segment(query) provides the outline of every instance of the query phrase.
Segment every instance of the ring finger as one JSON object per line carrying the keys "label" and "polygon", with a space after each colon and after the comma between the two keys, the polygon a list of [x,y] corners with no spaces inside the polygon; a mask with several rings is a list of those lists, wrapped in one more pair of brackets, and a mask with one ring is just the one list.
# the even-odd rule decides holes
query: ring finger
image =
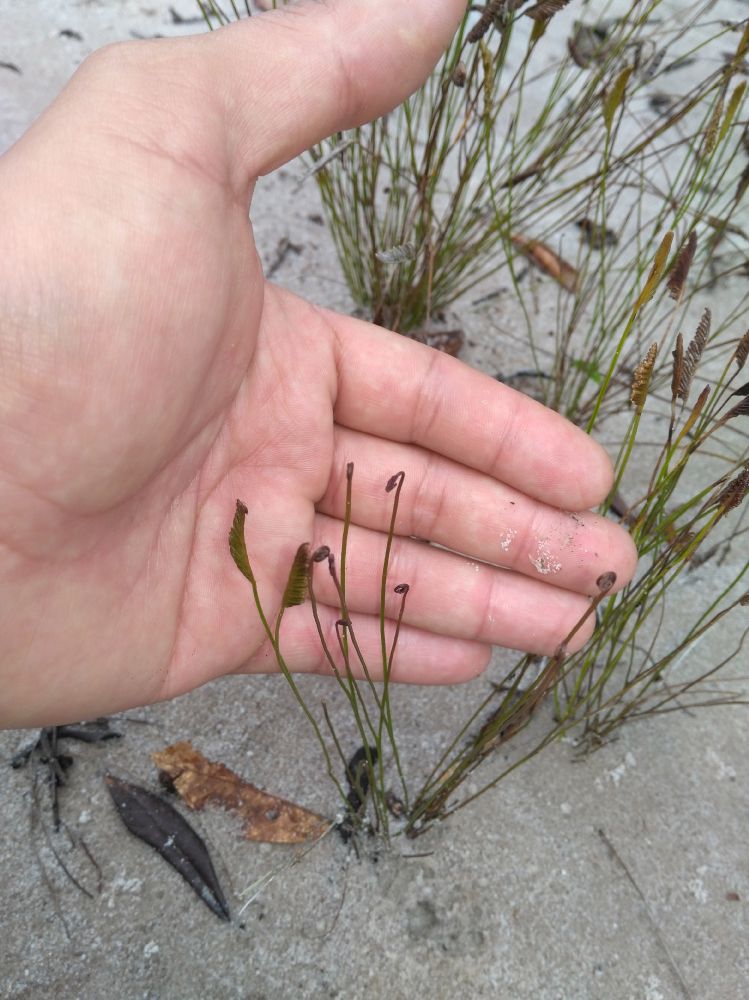
{"label": "ring finger", "polygon": [[507,568],[522,576],[580,594],[593,595],[597,592],[596,581],[601,574],[612,571],[618,576],[614,590],[624,585],[634,572],[637,554],[629,535],[611,521],[590,512],[565,512],[533,499],[493,478],[418,447],[386,441],[337,426],[335,433],[335,473],[317,507],[318,512],[340,520],[344,517],[346,490],[345,464],[354,459],[352,519],[355,524],[379,532],[387,532],[393,503],[384,488],[388,476],[402,469],[406,473],[395,528],[397,535],[425,538],[479,561]]}

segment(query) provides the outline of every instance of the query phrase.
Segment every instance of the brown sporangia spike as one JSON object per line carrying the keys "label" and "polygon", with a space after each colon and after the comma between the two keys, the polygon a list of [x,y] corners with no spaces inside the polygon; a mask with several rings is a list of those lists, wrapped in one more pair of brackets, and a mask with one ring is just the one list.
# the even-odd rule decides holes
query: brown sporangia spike
{"label": "brown sporangia spike", "polygon": [[541,0],[541,2],[535,4],[522,13],[536,21],[547,20],[564,8],[571,0]]}
{"label": "brown sporangia spike", "polygon": [[494,22],[500,19],[503,12],[504,4],[504,0],[491,0],[484,8],[479,19],[467,35],[467,42],[471,44],[475,44],[485,36]]}
{"label": "brown sporangia spike", "polygon": [[738,475],[725,487],[718,493],[713,502],[719,509],[722,517],[723,516],[740,505],[746,496],[749,489],[749,462]]}
{"label": "brown sporangia spike", "polygon": [[692,230],[683,244],[678,253],[668,278],[667,285],[671,298],[677,301],[681,298],[695,254],[697,246],[696,230]]}
{"label": "brown sporangia spike", "polygon": [[721,419],[721,425],[736,417],[741,416],[749,416],[749,398],[745,398],[740,402],[729,410]]}
{"label": "brown sporangia spike", "polygon": [[683,366],[677,396],[686,402],[688,398],[692,382],[707,341],[711,324],[711,309],[706,308],[699,323],[694,336],[690,342],[684,356]]}
{"label": "brown sporangia spike", "polygon": [[749,328],[741,338],[734,353],[733,358],[736,362],[738,372],[742,369],[749,355]]}
{"label": "brown sporangia spike", "polygon": [[680,332],[677,336],[675,349],[672,353],[673,357],[673,366],[671,388],[671,395],[672,401],[676,400],[683,375],[684,354],[683,343],[683,337]]}
{"label": "brown sporangia spike", "polygon": [[635,406],[638,412],[642,412],[644,407],[653,370],[657,356],[658,344],[653,342],[645,357],[635,368],[631,389],[630,400]]}

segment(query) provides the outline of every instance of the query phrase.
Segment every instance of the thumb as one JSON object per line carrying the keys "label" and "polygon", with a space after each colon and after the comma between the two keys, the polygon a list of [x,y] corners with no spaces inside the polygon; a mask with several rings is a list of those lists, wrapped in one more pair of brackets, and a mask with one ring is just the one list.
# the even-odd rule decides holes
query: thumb
{"label": "thumb", "polygon": [[380,116],[402,102],[422,84],[448,44],[466,8],[465,0],[335,0],[315,3],[307,0],[223,28],[206,38],[207,57],[214,62],[213,79],[219,82],[229,130],[230,160],[240,174],[234,180],[241,183],[268,172],[334,132],[351,128]]}

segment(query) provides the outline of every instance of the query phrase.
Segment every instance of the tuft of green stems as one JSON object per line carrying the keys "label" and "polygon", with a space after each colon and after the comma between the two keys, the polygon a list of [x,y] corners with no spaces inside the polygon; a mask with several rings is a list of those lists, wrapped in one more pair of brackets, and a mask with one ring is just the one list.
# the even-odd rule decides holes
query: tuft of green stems
{"label": "tuft of green stems", "polygon": [[[388,627],[385,612],[390,554],[403,475],[387,481],[394,499],[380,582],[380,666],[376,683],[357,641],[346,602],[347,545],[352,513],[353,466],[349,464],[340,566],[326,549],[298,551],[280,613],[272,625],[265,619],[244,543],[244,516],[239,505],[232,533],[232,555],[253,588],[254,602],[279,664],[312,726],[345,809],[353,809],[338,775],[348,776],[348,754],[326,704],[310,709],[283,661],[281,624],[285,608],[305,591],[331,671],[345,697],[366,762],[373,826],[387,838],[396,829],[414,837],[475,799],[557,738],[573,737],[582,749],[593,750],[631,720],[707,705],[745,704],[745,694],[723,688],[720,674],[744,646],[746,629],[735,647],[676,678],[676,671],[727,618],[748,613],[747,560],[714,592],[709,588],[677,640],[663,640],[678,581],[710,559],[718,563],[746,540],[749,476],[747,385],[738,384],[749,354],[748,297],[733,281],[730,299],[714,289],[742,275],[749,250],[740,214],[749,188],[743,66],[749,47],[749,27],[709,19],[715,2],[691,3],[677,23],[659,16],[660,0],[633,3],[627,17],[572,25],[567,56],[550,61],[544,55],[549,17],[534,18],[510,4],[489,4],[477,25],[469,11],[446,55],[423,88],[390,116],[323,142],[309,152],[309,173],[317,182],[346,281],[356,302],[375,322],[416,334],[472,289],[490,287],[506,267],[514,295],[513,309],[538,379],[538,399],[612,443],[616,481],[600,513],[618,517],[631,533],[641,557],[636,579],[614,595],[605,574],[585,618],[596,613],[597,629],[584,649],[568,655],[569,635],[552,658],[523,656],[477,706],[415,789],[401,762],[393,713],[392,670],[408,587],[400,583],[398,618]],[[325,564],[337,590],[339,609],[334,651],[328,645],[314,593],[314,566]],[[535,317],[538,284],[528,266],[545,270],[558,284],[553,341],[541,337]],[[680,91],[669,83],[680,64],[699,57],[705,70]],[[232,19],[214,0],[201,0],[201,8],[212,27]],[[461,793],[467,778],[486,766],[490,774],[475,793]],[[717,306],[704,312],[694,334],[695,308],[708,300]],[[651,110],[651,96],[662,88],[664,109]],[[496,771],[499,747],[511,758]],[[348,817],[354,827],[366,820],[358,811]]]}
{"label": "tuft of green stems", "polygon": [[[237,567],[251,585],[254,604],[279,667],[310,724],[321,748],[327,772],[333,780],[348,816],[346,821],[357,829],[365,817],[357,811],[351,812],[351,799],[336,776],[333,759],[337,755],[347,778],[351,772],[349,761],[326,704],[321,705],[322,720],[318,719],[303,697],[284,659],[281,646],[281,626],[286,608],[303,603],[308,598],[321,646],[330,669],[350,708],[366,762],[367,777],[361,785],[370,789],[376,830],[387,838],[394,795],[387,784],[386,763],[392,761],[400,783],[399,807],[409,809],[409,793],[395,736],[390,695],[390,682],[409,585],[402,582],[392,589],[401,599],[392,637],[388,643],[386,609],[389,561],[404,474],[400,472],[391,477],[385,485],[385,493],[393,493],[393,504],[382,567],[379,618],[381,654],[381,687],[377,686],[361,649],[348,609],[346,594],[346,565],[348,537],[352,513],[353,463],[348,463],[346,469],[346,495],[340,566],[338,572],[335,558],[328,546],[321,546],[310,555],[308,542],[300,545],[292,564],[279,611],[271,627],[261,603],[245,540],[246,505],[238,499],[229,538],[230,553]],[[325,563],[338,595],[340,616],[334,625],[340,663],[330,646],[320,616],[314,588],[314,567]]]}
{"label": "tuft of green stems", "polygon": [[[719,174],[722,151],[738,117],[743,92],[734,91],[728,114],[722,114],[723,97],[741,61],[711,71],[686,93],[674,98],[664,121],[644,122],[640,109],[647,93],[668,79],[678,58],[692,58],[688,42],[712,4],[695,4],[678,26],[667,29],[659,22],[660,0],[634,3],[628,16],[596,23],[600,46],[587,60],[572,45],[590,26],[575,22],[570,40],[571,53],[548,64],[545,34],[553,35],[559,15],[532,21],[527,11],[499,3],[481,38],[472,33],[470,9],[437,71],[417,94],[389,116],[348,133],[338,133],[309,152],[343,272],[355,301],[374,321],[403,332],[420,331],[468,291],[498,274],[509,262],[512,283],[518,281],[515,236],[556,243],[574,221],[589,217],[604,232],[617,196],[638,184],[647,189],[658,185],[661,162],[668,160],[669,189],[663,203],[680,218],[698,214],[702,182]],[[593,278],[603,310],[607,285]],[[713,44],[732,30],[716,23]],[[692,137],[680,133],[697,116]],[[699,145],[690,167],[680,163]]]}

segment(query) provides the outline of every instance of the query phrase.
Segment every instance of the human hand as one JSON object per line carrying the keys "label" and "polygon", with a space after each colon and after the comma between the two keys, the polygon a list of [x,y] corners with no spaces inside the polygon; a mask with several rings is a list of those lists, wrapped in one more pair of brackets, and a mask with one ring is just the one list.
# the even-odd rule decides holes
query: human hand
{"label": "human hand", "polygon": [[[293,554],[302,540],[339,549],[347,460],[357,463],[347,585],[350,609],[364,651],[378,651],[379,567],[389,511],[382,488],[392,473],[406,470],[390,579],[411,584],[393,678],[421,682],[456,682],[481,672],[493,643],[549,653],[584,612],[600,572],[615,570],[621,583],[632,574],[636,556],[626,532],[591,514],[569,515],[601,501],[611,484],[610,463],[601,448],[555,414],[447,356],[375,327],[328,312],[264,282],[247,216],[254,180],[332,132],[378,116],[402,100],[425,78],[464,11],[464,0],[413,0],[406,13],[398,0],[337,0],[284,8],[202,37],[121,44],[100,51],[83,64],[59,98],[0,162],[0,207],[4,245],[0,281],[0,726],[60,723],[175,696],[222,674],[276,669],[246,586],[228,553],[227,534],[237,496],[248,504],[248,544],[266,612],[277,610]],[[308,608],[293,608],[285,616],[282,644],[291,669],[325,671],[326,665]],[[323,623],[331,631],[338,616],[331,582],[318,574]],[[408,535],[427,537],[455,553],[409,540]]]}

